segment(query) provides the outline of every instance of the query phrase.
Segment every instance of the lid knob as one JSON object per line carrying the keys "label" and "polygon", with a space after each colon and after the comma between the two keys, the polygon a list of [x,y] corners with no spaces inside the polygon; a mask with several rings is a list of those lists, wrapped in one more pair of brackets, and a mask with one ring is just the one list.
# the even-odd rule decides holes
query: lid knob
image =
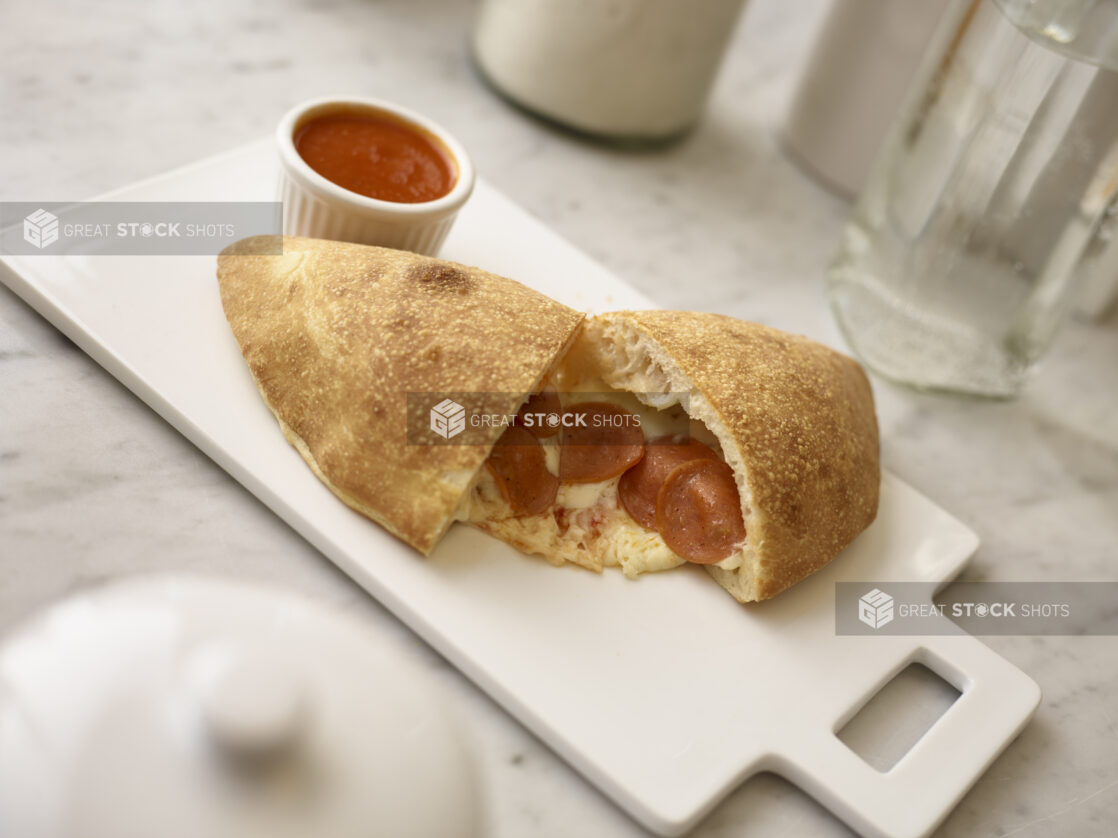
{"label": "lid knob", "polygon": [[201,712],[207,731],[225,754],[239,760],[270,760],[290,751],[298,742],[306,725],[308,711],[305,684],[292,665],[277,655],[241,647],[231,649],[225,646],[214,655],[206,654],[198,693]]}

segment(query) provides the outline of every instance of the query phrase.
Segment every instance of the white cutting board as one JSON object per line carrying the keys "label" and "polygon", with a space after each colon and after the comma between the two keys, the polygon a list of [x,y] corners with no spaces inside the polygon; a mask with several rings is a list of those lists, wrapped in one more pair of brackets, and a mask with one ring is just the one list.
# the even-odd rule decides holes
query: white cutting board
{"label": "white cutting board", "polygon": [[[629,581],[616,571],[597,575],[572,567],[557,569],[459,525],[427,561],[336,500],[290,447],[258,395],[220,308],[213,257],[34,257],[4,258],[0,278],[634,817],[665,837],[683,834],[743,780],[764,769],[785,775],[864,835],[902,837],[927,835],[1027,721],[1040,699],[1035,682],[969,636],[901,637],[836,637],[833,584],[838,580],[939,581],[954,576],[977,547],[976,534],[901,481],[886,474],[878,521],[826,569],[772,601],[743,608],[695,566]],[[444,247],[443,256],[519,279],[571,306],[589,310],[651,306],[647,300],[481,181]],[[963,695],[891,771],[876,772],[833,735],[879,688],[912,661],[922,662],[956,686]],[[277,166],[267,139],[112,194],[115,201],[272,200],[276,193]]]}

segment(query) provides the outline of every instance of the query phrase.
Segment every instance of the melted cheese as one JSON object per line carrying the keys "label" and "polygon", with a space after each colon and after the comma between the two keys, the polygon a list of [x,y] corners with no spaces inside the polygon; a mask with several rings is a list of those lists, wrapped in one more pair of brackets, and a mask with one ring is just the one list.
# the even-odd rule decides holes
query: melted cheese
{"label": "melted cheese", "polygon": [[[475,485],[456,516],[527,553],[538,555],[557,565],[569,562],[597,571],[615,565],[631,578],[643,573],[670,569],[686,563],[667,546],[660,534],[636,523],[619,503],[617,495],[618,478],[590,484],[560,484],[554,509],[540,515],[514,518],[488,470],[483,468]],[[609,389],[588,360],[572,350],[552,376],[552,382],[562,394],[565,407],[581,402],[604,401],[637,415],[646,440],[686,432],[722,456],[721,447],[714,435],[701,423],[691,420],[679,402],[660,398],[659,409],[646,405],[633,393]],[[547,470],[558,475],[559,448],[557,437],[542,439]],[[732,571],[742,565],[743,554],[740,550],[716,564],[721,568]]]}
{"label": "melted cheese", "polygon": [[[642,573],[666,570],[686,563],[666,545],[661,535],[636,523],[619,503],[617,496],[618,478],[587,484],[560,484],[554,509],[541,515],[513,517],[492,476],[483,468],[475,487],[468,495],[457,517],[528,553],[538,555],[557,565],[570,562],[595,571],[616,565],[631,579]],[[545,440],[545,453],[549,470],[557,474],[558,447]],[[739,550],[716,565],[729,571],[740,567],[743,556]]]}

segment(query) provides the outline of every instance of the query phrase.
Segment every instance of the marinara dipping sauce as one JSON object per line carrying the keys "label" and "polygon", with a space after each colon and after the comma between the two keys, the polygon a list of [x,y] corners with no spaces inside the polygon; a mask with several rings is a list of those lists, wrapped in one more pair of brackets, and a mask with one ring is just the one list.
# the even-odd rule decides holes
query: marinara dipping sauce
{"label": "marinara dipping sauce", "polygon": [[458,170],[453,158],[440,142],[419,127],[379,114],[341,112],[314,118],[298,129],[294,136],[295,150],[312,169],[338,186],[373,199],[399,203],[419,203],[435,200],[449,193],[456,184]]}

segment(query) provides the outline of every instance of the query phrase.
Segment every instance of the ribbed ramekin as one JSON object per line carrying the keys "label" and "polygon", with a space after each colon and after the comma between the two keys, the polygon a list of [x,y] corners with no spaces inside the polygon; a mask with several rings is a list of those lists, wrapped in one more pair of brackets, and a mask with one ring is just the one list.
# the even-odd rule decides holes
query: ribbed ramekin
{"label": "ribbed ramekin", "polygon": [[[459,210],[470,196],[475,178],[473,165],[461,144],[442,127],[414,111],[377,99],[349,96],[333,96],[310,100],[291,109],[279,122],[276,136],[282,168],[281,199],[283,203],[284,234],[384,246],[435,256],[449,231]],[[445,147],[457,168],[457,178],[449,193],[435,200],[417,203],[401,203],[379,200],[355,193],[330,181],[311,168],[296,151],[295,135],[310,120],[336,112],[382,114],[414,125],[433,137]]]}

